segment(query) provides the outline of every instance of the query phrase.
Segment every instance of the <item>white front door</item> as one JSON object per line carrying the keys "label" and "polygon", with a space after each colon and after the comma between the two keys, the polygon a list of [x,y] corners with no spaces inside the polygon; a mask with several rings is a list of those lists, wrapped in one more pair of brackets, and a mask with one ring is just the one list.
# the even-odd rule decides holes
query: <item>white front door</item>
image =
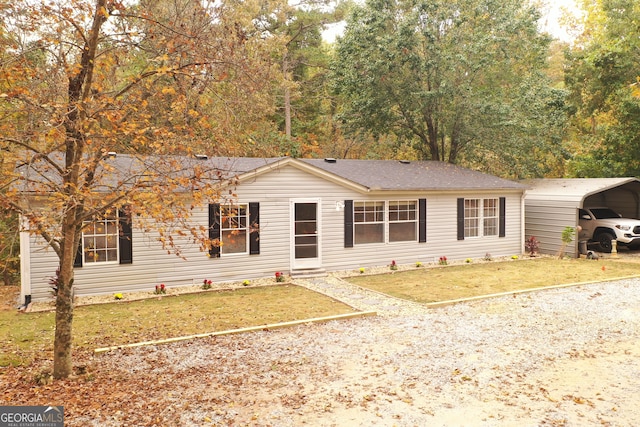
{"label": "white front door", "polygon": [[321,266],[320,255],[320,216],[319,212],[320,204],[320,199],[295,199],[291,201],[291,237],[292,269],[303,269],[318,268]]}

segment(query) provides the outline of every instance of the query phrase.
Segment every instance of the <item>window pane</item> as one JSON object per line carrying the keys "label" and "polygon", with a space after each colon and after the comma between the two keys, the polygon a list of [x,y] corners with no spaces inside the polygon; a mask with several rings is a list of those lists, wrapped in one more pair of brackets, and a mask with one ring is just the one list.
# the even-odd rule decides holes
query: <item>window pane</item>
{"label": "window pane", "polygon": [[389,223],[389,242],[408,241],[415,241],[417,237],[416,236],[416,222],[402,222],[398,223]]}
{"label": "window pane", "polygon": [[238,253],[242,253],[247,252],[247,247],[246,230],[227,230],[222,232],[222,240],[221,253],[225,254]]}
{"label": "window pane", "polygon": [[106,249],[107,247],[107,241],[106,236],[96,236],[94,240],[95,243],[94,248],[99,249]]}
{"label": "window pane", "polygon": [[384,223],[378,224],[355,224],[355,244],[372,243],[380,243],[384,242]]}
{"label": "window pane", "polygon": [[314,221],[309,221],[305,222],[296,222],[295,225],[295,234],[299,235],[302,234],[315,234],[317,231],[316,222]]}
{"label": "window pane", "polygon": [[317,240],[315,236],[306,236],[304,237],[296,237],[295,242],[295,258],[315,258],[318,256],[317,247]]}
{"label": "window pane", "polygon": [[465,218],[465,237],[477,237],[479,232],[478,227],[479,220],[476,218]]}
{"label": "window pane", "polygon": [[483,232],[485,236],[493,236],[498,234],[497,231],[497,219],[495,218],[485,218],[484,223],[484,228]]}
{"label": "window pane", "polygon": [[316,203],[295,203],[295,220],[298,221],[310,220],[315,221],[316,219]]}
{"label": "window pane", "polygon": [[117,250],[115,249],[110,249],[106,251],[106,260],[109,261],[117,261],[118,259],[117,254]]}
{"label": "window pane", "polygon": [[117,235],[119,231],[118,229],[118,225],[116,221],[109,221],[107,224],[107,228],[106,233],[108,234]]}

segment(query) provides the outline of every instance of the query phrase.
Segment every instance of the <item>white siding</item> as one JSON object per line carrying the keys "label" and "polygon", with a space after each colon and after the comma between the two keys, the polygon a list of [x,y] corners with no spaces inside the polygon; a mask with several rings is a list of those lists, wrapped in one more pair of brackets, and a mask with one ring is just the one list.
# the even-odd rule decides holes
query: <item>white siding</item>
{"label": "white siding", "polygon": [[[526,213],[525,222],[525,240],[534,235],[540,243],[539,250],[540,253],[554,255],[558,253],[562,245],[562,233],[565,227],[575,227],[577,224],[578,213],[577,208],[561,200],[557,200],[544,202],[539,200],[531,201],[527,199],[525,202],[525,209]],[[565,254],[569,256],[577,256],[578,241],[574,240],[574,242],[565,248]]]}
{"label": "white siding", "polygon": [[[290,272],[290,199],[310,197],[319,198],[321,206],[321,244],[322,268],[331,271],[389,264],[393,259],[399,264],[428,263],[436,261],[441,255],[453,260],[484,257],[487,252],[496,257],[520,254],[522,249],[522,193],[516,189],[505,192],[436,192],[416,194],[392,193],[382,196],[362,194],[289,165],[256,177],[253,181],[243,183],[234,189],[240,203],[260,202],[260,255],[235,255],[212,258],[199,251],[197,245],[184,246],[184,260],[161,249],[152,236],[133,230],[133,263],[129,265],[109,264],[86,265],[75,270],[75,294],[82,295],[147,290],[152,291],[157,284],[163,283],[168,286],[200,284],[204,278],[217,282],[236,281],[273,276],[276,271]],[[344,249],[344,211],[336,209],[336,203],[348,200],[416,200],[420,198],[427,199],[427,243],[412,242],[360,245]],[[506,198],[506,237],[469,238],[457,241],[456,202],[458,197],[471,198]],[[50,296],[48,279],[55,274],[57,259],[52,251],[43,250],[40,239],[31,238],[31,273],[32,299],[37,300]],[[202,224],[207,224],[208,210],[204,207],[196,212],[194,218]]]}

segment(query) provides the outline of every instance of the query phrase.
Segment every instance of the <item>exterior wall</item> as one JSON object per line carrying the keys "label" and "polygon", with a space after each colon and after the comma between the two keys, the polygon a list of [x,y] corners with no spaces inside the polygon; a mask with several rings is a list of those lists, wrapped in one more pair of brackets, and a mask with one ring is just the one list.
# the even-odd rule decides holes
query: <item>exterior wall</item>
{"label": "exterior wall", "polygon": [[[539,252],[545,254],[556,255],[562,247],[562,232],[566,226],[576,227],[578,219],[577,208],[561,200],[555,201],[551,201],[533,200],[525,199],[525,240],[534,235],[540,243]],[[578,257],[578,243],[576,240],[565,248],[565,255]]]}
{"label": "exterior wall", "polygon": [[[521,254],[523,246],[522,219],[524,215],[521,191],[515,190],[504,192],[471,192],[393,193],[382,196],[362,193],[303,171],[290,165],[258,176],[250,182],[244,182],[234,189],[240,203],[260,202],[260,255],[223,255],[219,258],[210,258],[206,253],[200,252],[197,245],[184,242],[183,251],[186,260],[163,251],[152,235],[147,235],[135,229],[133,236],[133,263],[128,265],[98,263],[75,269],[75,294],[80,295],[125,292],[145,290],[152,291],[157,284],[163,283],[168,287],[193,284],[200,285],[205,278],[217,282],[237,281],[273,276],[276,271],[289,272],[291,264],[291,232],[290,209],[292,198],[318,198],[321,206],[320,236],[321,268],[331,271],[389,264],[394,259],[398,264],[429,263],[436,262],[441,255],[453,260],[484,257],[488,253],[495,257]],[[336,203],[346,200],[415,200],[427,198],[427,243],[410,242],[358,245],[344,249],[344,213]],[[456,202],[458,197],[473,198],[506,198],[506,236],[457,240]],[[53,251],[46,249],[39,238],[31,237],[30,270],[29,278],[33,300],[50,297],[48,281],[54,275],[58,261]],[[194,219],[205,226],[208,222],[208,210],[204,207],[195,211]]]}

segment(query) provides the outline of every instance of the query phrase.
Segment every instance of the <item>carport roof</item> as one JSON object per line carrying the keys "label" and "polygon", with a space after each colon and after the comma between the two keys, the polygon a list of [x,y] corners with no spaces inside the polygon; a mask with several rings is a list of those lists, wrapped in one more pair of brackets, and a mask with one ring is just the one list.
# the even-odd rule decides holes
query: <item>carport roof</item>
{"label": "carport roof", "polygon": [[633,182],[640,182],[639,178],[627,177],[625,178],[580,178],[558,179],[534,179],[522,181],[530,187],[525,194],[525,199],[534,200],[544,200],[548,201],[557,200],[563,200],[567,202],[574,202],[576,207],[581,207],[581,202],[590,195]]}

